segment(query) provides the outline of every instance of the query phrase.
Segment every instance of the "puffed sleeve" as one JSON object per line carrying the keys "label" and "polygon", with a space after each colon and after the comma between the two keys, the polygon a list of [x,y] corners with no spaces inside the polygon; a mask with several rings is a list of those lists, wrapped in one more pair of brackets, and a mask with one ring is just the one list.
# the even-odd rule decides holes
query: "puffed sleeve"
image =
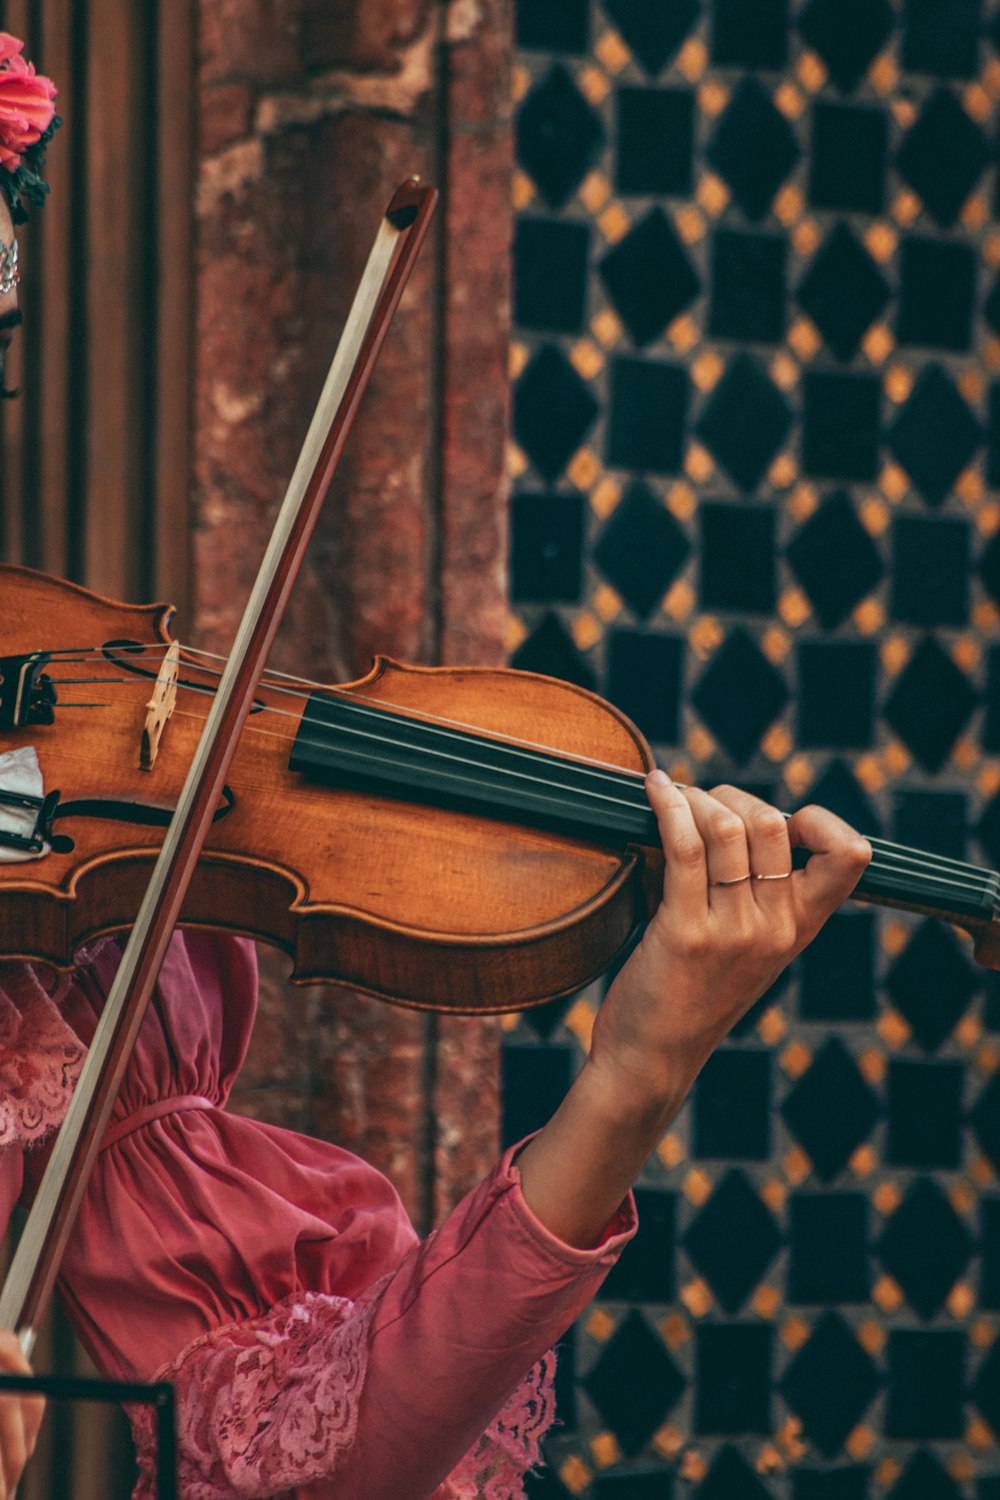
{"label": "puffed sleeve", "polygon": [[[553,1417],[551,1347],[588,1303],[635,1228],[634,1206],[626,1200],[595,1250],[568,1247],[538,1222],[523,1198],[513,1148],[435,1233],[403,1255],[397,1267],[356,1301],[301,1293],[256,1319],[217,1329],[187,1349],[157,1376],[174,1382],[177,1397],[181,1492],[207,1500],[290,1495],[303,1500],[513,1500],[523,1495],[522,1476],[539,1459],[539,1441]],[[150,1416],[144,1410],[134,1415],[141,1474],[136,1500],[154,1495],[155,1441]]]}

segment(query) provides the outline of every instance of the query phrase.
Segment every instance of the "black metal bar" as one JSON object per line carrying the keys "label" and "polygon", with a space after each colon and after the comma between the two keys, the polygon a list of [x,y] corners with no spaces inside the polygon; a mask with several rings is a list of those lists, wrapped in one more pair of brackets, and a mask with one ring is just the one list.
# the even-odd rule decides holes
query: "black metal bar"
{"label": "black metal bar", "polygon": [[175,1398],[174,1386],[167,1382],[150,1383],[128,1382],[77,1376],[0,1374],[0,1392],[9,1391],[24,1394],[39,1394],[54,1400],[108,1402],[153,1405],[156,1410],[158,1452],[157,1473],[157,1500],[177,1500]]}

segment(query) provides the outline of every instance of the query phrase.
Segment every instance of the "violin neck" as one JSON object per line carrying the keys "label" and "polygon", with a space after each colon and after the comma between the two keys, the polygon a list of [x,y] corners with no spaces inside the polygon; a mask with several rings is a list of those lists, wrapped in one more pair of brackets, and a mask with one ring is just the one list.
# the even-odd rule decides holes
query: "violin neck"
{"label": "violin neck", "polygon": [[[315,693],[308,699],[293,750],[289,768],[311,780],[350,789],[391,796],[523,824],[615,848],[638,846],[658,850],[660,842],[655,818],[646,799],[642,779],[634,773],[392,711],[350,696]],[[990,870],[872,838],[873,859],[854,891],[854,897],[876,904],[924,912],[964,925],[990,923],[1000,914],[1000,875]]]}

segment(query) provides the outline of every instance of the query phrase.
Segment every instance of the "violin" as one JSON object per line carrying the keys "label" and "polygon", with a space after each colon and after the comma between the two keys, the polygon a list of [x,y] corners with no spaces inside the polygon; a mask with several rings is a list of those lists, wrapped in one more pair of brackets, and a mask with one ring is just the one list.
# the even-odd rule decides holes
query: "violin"
{"label": "violin", "polygon": [[[320,686],[265,672],[257,688],[205,846],[181,909],[181,923],[249,935],[290,953],[295,982],[337,981],[386,1000],[424,1009],[488,1012],[522,1008],[574,991],[605,971],[655,907],[662,876],[658,833],[642,784],[654,756],[638,729],[615,707],[575,685],[512,669],[407,667],[380,657],[366,677],[343,686]],[[169,606],[127,606],[27,569],[0,565],[3,629],[0,663],[0,813],[21,798],[22,833],[0,832],[0,952],[67,968],[81,943],[130,925],[218,682],[220,662],[171,640]],[[940,916],[973,932],[983,962],[995,952],[1000,875],[874,839],[874,857],[854,896]],[[4,751],[36,756],[44,785],[33,796],[4,789]]]}

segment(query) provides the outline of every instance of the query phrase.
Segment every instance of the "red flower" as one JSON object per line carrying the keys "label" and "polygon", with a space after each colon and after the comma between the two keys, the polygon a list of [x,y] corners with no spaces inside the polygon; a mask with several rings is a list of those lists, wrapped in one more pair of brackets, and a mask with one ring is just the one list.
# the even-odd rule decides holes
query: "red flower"
{"label": "red flower", "polygon": [[35,73],[34,66],[21,57],[23,43],[8,33],[0,32],[0,165],[13,174],[20,167],[22,154],[39,140],[52,121],[55,111],[54,100],[57,92],[50,79]]}

